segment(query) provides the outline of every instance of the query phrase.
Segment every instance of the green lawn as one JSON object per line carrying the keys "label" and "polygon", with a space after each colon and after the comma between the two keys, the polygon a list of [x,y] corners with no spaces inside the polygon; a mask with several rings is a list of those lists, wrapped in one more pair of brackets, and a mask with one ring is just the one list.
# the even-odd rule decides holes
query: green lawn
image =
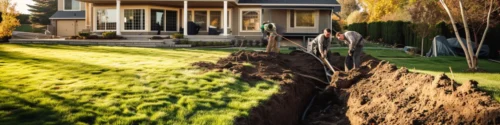
{"label": "green lawn", "polygon": [[33,26],[35,27],[34,29],[32,24],[20,24],[22,25],[18,27],[14,30],[17,31],[28,32],[43,33],[45,28],[44,26]]}
{"label": "green lawn", "polygon": [[248,115],[249,110],[279,90],[279,86],[272,81],[264,81],[253,83],[243,82],[234,74],[228,71],[222,72],[205,72],[190,66],[190,62],[207,61],[214,62],[220,58],[227,56],[229,52],[210,50],[180,49],[155,49],[115,47],[48,45],[26,45],[0,44],[0,124],[30,124],[34,125],[49,124],[136,124],[232,124],[236,117]]}

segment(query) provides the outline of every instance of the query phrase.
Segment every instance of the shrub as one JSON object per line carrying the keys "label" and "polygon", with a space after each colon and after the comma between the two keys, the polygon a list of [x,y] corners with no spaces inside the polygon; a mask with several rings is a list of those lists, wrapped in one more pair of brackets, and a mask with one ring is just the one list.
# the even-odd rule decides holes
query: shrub
{"label": "shrub", "polygon": [[0,24],[0,38],[2,38],[2,41],[7,42],[12,36],[13,31],[17,28],[16,27],[20,26],[20,23],[17,17],[20,14],[14,10],[16,10],[16,9],[12,2],[8,1],[3,1],[5,2],[0,2],[1,10],[2,11],[1,16],[2,20]]}
{"label": "shrub", "polygon": [[183,39],[184,37],[184,35],[180,33],[174,33],[172,36],[173,39]]}
{"label": "shrub", "polygon": [[236,39],[235,41],[234,39],[230,41],[230,45],[234,45],[232,46],[236,45]]}
{"label": "shrub", "polygon": [[248,44],[248,40],[243,40],[243,44],[242,42],[243,45],[241,46],[247,46]]}
{"label": "shrub", "polygon": [[104,39],[113,39],[117,38],[116,32],[105,32],[102,34]]}
{"label": "shrub", "polygon": [[68,37],[68,39],[78,39],[80,37],[78,36],[72,36]]}
{"label": "shrub", "polygon": [[256,40],[255,43],[255,45],[256,47],[261,46],[261,41],[260,40]]}
{"label": "shrub", "polygon": [[90,35],[86,38],[89,39],[98,39],[100,38],[96,35]]}
{"label": "shrub", "polygon": [[181,39],[180,44],[189,44],[189,41],[187,40],[182,40]]}
{"label": "shrub", "polygon": [[154,36],[149,39],[153,40],[160,40],[164,39],[160,36]]}
{"label": "shrub", "polygon": [[90,36],[90,33],[86,32],[79,32],[78,36],[82,37],[87,38]]}

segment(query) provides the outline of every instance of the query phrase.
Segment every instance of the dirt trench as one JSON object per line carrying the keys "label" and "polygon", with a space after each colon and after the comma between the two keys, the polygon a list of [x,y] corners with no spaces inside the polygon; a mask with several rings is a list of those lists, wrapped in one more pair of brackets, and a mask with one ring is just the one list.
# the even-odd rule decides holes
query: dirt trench
{"label": "dirt trench", "polygon": [[[292,125],[305,124],[310,125],[343,124],[500,124],[500,104],[492,99],[485,93],[477,90],[477,82],[470,81],[462,85],[457,84],[444,75],[438,77],[410,72],[404,68],[399,69],[387,62],[378,60],[370,56],[362,56],[363,63],[360,69],[348,72],[341,72],[339,79],[333,84],[323,84],[326,80],[323,67],[319,61],[310,55],[302,52],[296,51],[289,54],[271,54],[259,52],[246,52],[240,51],[220,60],[216,64],[203,62],[195,63],[193,65],[213,70],[221,71],[225,69],[240,74],[242,79],[250,83],[261,80],[271,80],[280,81],[281,91],[259,106],[252,109],[249,116],[238,118],[235,123],[241,125]],[[330,62],[339,69],[343,70],[344,58],[337,53],[329,57]],[[310,104],[309,110],[304,116],[304,111]],[[254,66],[245,66],[244,63],[249,63]]]}

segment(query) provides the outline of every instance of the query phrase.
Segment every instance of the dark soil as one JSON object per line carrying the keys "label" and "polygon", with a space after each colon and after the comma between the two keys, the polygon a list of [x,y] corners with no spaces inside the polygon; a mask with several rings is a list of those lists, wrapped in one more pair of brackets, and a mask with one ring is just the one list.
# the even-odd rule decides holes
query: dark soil
{"label": "dark soil", "polygon": [[[210,70],[228,70],[240,74],[242,79],[251,83],[260,80],[273,80],[280,81],[281,88],[279,93],[274,95],[267,101],[252,109],[249,116],[238,118],[234,124],[253,125],[284,124],[288,125],[305,124],[321,125],[326,124],[448,124],[500,124],[500,104],[492,99],[485,93],[477,90],[477,82],[469,81],[462,85],[457,84],[445,75],[435,77],[428,75],[408,72],[406,68],[397,69],[397,67],[387,62],[377,60],[370,56],[362,56],[363,63],[361,68],[350,72],[341,72],[335,83],[328,85],[309,77],[313,77],[322,81],[326,81],[323,67],[320,62],[308,54],[296,51],[289,54],[272,54],[256,52],[241,52],[235,53],[226,58],[219,60],[216,64],[203,62],[192,64]],[[330,61],[333,65],[342,70],[344,58],[336,54],[331,54]],[[314,102],[303,121],[301,118],[306,108],[314,97]],[[254,66],[246,66],[242,63],[249,63]]]}

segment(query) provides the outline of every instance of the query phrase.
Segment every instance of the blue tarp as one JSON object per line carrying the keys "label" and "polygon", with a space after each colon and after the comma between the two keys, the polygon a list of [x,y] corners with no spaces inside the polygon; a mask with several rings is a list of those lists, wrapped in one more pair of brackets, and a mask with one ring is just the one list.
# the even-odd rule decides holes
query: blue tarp
{"label": "blue tarp", "polygon": [[[457,38],[451,38],[447,39],[443,36],[437,35],[439,36],[434,37],[433,44],[430,50],[427,54],[426,56],[430,57],[441,56],[454,56],[458,55],[463,56],[465,55],[463,50]],[[483,45],[479,53],[479,57],[488,57],[489,53],[489,46],[485,45]],[[476,47],[472,41],[472,47],[474,48],[473,52],[475,53],[477,51]],[[467,39],[462,38],[461,39],[465,46],[466,40]]]}

